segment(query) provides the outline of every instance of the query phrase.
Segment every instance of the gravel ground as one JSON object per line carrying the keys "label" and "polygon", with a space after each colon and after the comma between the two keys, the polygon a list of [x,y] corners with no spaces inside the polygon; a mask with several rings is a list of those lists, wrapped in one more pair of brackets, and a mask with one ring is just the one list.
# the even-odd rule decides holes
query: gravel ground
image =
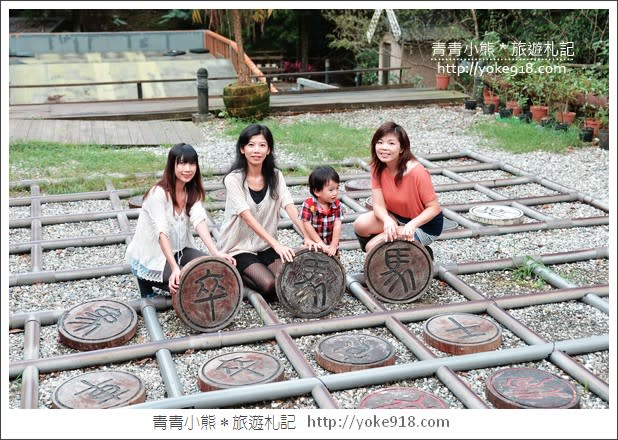
{"label": "gravel ground", "polygon": [[[609,153],[594,146],[570,149],[564,154],[540,152],[513,154],[500,150],[478,137],[466,133],[465,129],[488,116],[455,108],[432,107],[421,108],[377,109],[324,114],[307,114],[277,118],[285,123],[303,120],[329,120],[355,127],[376,127],[386,120],[394,120],[407,129],[415,153],[419,155],[466,150],[481,154],[589,195],[609,204]],[[609,226],[590,226],[437,241],[432,247],[438,265],[564,252],[610,245]],[[8,288],[8,307],[11,313],[42,310],[67,309],[87,300],[105,298],[132,300],[140,298],[132,275],[114,275],[75,281],[15,286]],[[610,317],[579,300],[509,309],[511,315],[551,342],[610,334]],[[299,379],[299,375],[278,344],[267,341],[208,350],[189,350],[183,353],[174,353],[173,357],[185,394],[199,393],[197,374],[199,366],[217,354],[247,350],[267,352],[281,360],[286,380]],[[72,247],[44,251],[41,269],[51,271],[118,264],[122,262],[126,246],[113,244],[93,247]],[[540,279],[522,279],[511,269],[458,275],[460,279],[486,298],[550,291],[554,288]],[[341,408],[355,409],[366,394],[387,386],[412,386],[434,394],[444,400],[451,409],[464,408],[462,403],[435,375],[332,392],[332,396]],[[233,154],[235,140],[219,136],[225,120],[212,120],[203,126],[204,142],[197,146],[204,169],[226,169]],[[557,274],[577,286],[608,284],[610,264],[606,258],[548,266]],[[155,359],[147,358],[119,364],[110,364],[88,369],[121,369],[138,375],[146,385],[148,401],[166,397],[165,386]],[[412,304],[381,304],[383,309],[395,311],[469,301],[463,294],[435,277],[423,296]],[[42,240],[120,232],[116,220],[111,220],[50,225],[42,228]],[[550,362],[545,360],[504,366],[523,366],[539,368],[559,375],[574,385],[580,394],[582,409],[605,409],[610,405]],[[42,215],[50,215],[105,211],[113,209],[111,203],[105,199],[79,202],[47,203],[42,205]],[[534,208],[546,215],[568,218],[604,215],[603,211],[581,202],[545,204]],[[62,383],[87,370],[79,369],[40,375],[39,408],[50,408],[52,392]],[[57,325],[41,328],[40,357],[46,358],[78,352],[59,343]],[[333,333],[319,333],[292,338],[316,376],[331,374],[316,363],[314,349],[320,339]],[[575,360],[605,381],[609,381],[609,350],[573,355]],[[417,357],[385,326],[357,330],[386,339],[395,347],[397,365],[418,362]],[[501,366],[456,372],[458,376],[491,408],[485,396],[485,379]],[[180,321],[172,309],[157,314],[166,338],[182,338],[196,333]],[[243,301],[234,320],[224,331],[261,327],[263,321],[249,302]],[[288,399],[245,404],[241,408],[318,408],[310,394]],[[352,292],[346,292],[337,308],[325,318],[353,316],[371,312]],[[557,192],[538,183],[498,188],[494,190],[508,198],[553,194]],[[471,203],[491,199],[486,195],[474,190],[439,193],[441,203]],[[343,250],[340,259],[348,275],[363,271],[364,254],[358,250]],[[24,332],[14,331],[9,334],[8,357],[12,363],[23,358]],[[9,255],[10,274],[26,273],[32,268],[30,254]],[[502,343],[498,350],[525,347],[527,343],[502,326]],[[466,172],[465,177],[474,180],[502,179],[512,175],[501,170]],[[295,318],[277,302],[270,306],[281,323],[305,322],[313,320]],[[9,408],[20,408],[21,378],[9,383]],[[303,163],[306,158],[292,156],[283,145],[276,145],[279,164]],[[9,230],[8,241],[11,245],[31,240],[28,227]],[[126,345],[140,344],[151,339],[140,315],[137,333]],[[280,230],[281,241],[291,246],[300,246],[300,237],[292,229]],[[405,323],[412,335],[423,341],[423,321]],[[10,219],[29,217],[28,207],[11,207]],[[445,176],[433,175],[435,185],[455,182]],[[307,195],[307,188],[302,185],[292,188],[295,195]],[[221,222],[223,211],[210,212],[214,223]],[[428,350],[438,358],[448,355],[428,345]],[[457,159],[449,162],[458,165],[477,162]],[[352,167],[344,172],[364,172]],[[135,220],[129,220],[130,227],[135,228]],[[159,148],[162,155],[168,150]]]}

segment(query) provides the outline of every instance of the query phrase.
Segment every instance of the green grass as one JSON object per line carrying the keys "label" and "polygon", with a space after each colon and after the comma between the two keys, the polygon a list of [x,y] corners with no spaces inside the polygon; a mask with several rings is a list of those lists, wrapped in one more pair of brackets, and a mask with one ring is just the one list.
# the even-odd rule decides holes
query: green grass
{"label": "green grass", "polygon": [[[33,141],[29,142],[14,142],[9,145],[9,178],[11,182],[30,179],[43,180],[40,185],[42,194],[55,194],[106,190],[105,181],[111,181],[115,188],[132,188],[137,193],[143,191],[157,180],[152,176],[164,168],[165,156],[147,152],[142,149],[124,148],[96,145],[72,145]],[[357,158],[370,159],[369,143],[375,129],[343,126],[335,122],[299,122],[291,124],[267,119],[263,123],[271,129],[275,140],[276,150],[284,150],[303,158],[309,164]],[[516,153],[542,150],[556,152],[564,152],[581,144],[578,138],[579,128],[571,127],[567,133],[520,122],[511,118],[510,122],[496,121],[478,123],[472,128],[472,132],[488,140],[492,146]],[[224,134],[235,140],[248,123],[244,121],[229,119]],[[301,162],[298,169],[287,171],[286,176],[307,175],[308,171]],[[9,191],[12,197],[29,194],[28,188],[14,188]],[[169,146],[161,146],[167,151]]]}
{"label": "green grass", "polygon": [[[155,178],[136,175],[140,173],[145,174],[159,172],[165,165],[166,156],[159,156],[142,150],[92,145],[72,145],[32,141],[11,143],[9,147],[9,178],[11,182],[30,179],[42,179],[41,189],[42,193],[51,194],[106,190],[105,181],[110,180],[116,188],[133,188],[144,189],[154,183]],[[16,188],[10,191],[12,196],[19,195],[23,190]]]}
{"label": "green grass", "polygon": [[535,272],[536,268],[545,267],[544,263],[536,260],[530,256],[526,256],[523,263],[519,266],[513,269],[513,276],[515,280],[521,284],[525,284],[529,283],[533,287],[539,289],[545,284],[544,280],[538,277]]}
{"label": "green grass", "polygon": [[10,144],[9,151],[10,169],[8,178],[12,181],[33,178],[67,178],[79,176],[107,176],[139,172],[148,172],[161,171],[165,165],[166,156],[160,156],[140,150],[127,148],[117,148],[93,145],[75,145],[41,142],[16,142]]}
{"label": "green grass", "polygon": [[535,151],[545,151],[559,153],[566,152],[568,149],[581,146],[582,142],[579,139],[579,128],[575,126],[570,126],[567,132],[556,130],[552,127],[541,127],[534,123],[525,123],[521,122],[516,118],[509,118],[509,119],[486,122],[481,122],[475,125],[470,129],[472,133],[482,136],[491,142],[491,146],[514,153],[523,153]]}
{"label": "green grass", "polygon": [[[285,124],[268,120],[262,123],[272,131],[275,142],[275,155],[278,147],[283,147],[287,151],[305,158],[310,162],[336,161],[354,158],[370,158],[370,141],[375,129],[367,128],[358,128],[343,126],[335,122],[300,122],[292,124]],[[231,119],[229,128],[224,131],[226,135],[236,139],[241,131],[247,126],[247,122]]]}

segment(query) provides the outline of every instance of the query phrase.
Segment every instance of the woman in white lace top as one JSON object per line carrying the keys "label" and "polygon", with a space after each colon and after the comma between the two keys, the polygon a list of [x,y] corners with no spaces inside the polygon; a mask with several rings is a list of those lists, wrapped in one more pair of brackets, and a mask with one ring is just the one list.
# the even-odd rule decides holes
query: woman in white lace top
{"label": "woman in white lace top", "polygon": [[207,222],[207,216],[202,203],[205,196],[196,150],[190,145],[181,143],[173,146],[168,153],[167,163],[161,179],[144,194],[142,208],[133,238],[127,248],[125,258],[138,280],[141,296],[146,297],[153,296],[152,286],[176,293],[179,283],[181,268],[193,259],[206,254],[196,248],[191,228],[193,226],[211,255],[221,257],[235,265],[235,259],[227,254],[219,252],[211,237]]}

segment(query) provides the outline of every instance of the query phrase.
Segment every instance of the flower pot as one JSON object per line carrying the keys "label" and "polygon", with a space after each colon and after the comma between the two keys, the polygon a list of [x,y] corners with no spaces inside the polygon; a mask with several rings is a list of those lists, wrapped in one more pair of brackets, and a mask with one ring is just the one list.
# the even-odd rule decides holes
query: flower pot
{"label": "flower pot", "polygon": [[608,96],[606,95],[600,95],[598,96],[597,97],[597,103],[599,107],[602,107],[607,108],[608,104]]}
{"label": "flower pot", "polygon": [[601,121],[597,119],[585,119],[584,122],[584,127],[588,127],[593,128],[593,135],[594,137],[598,137],[600,126],[601,128]]}
{"label": "flower pot", "polygon": [[543,118],[547,117],[548,113],[548,107],[546,106],[534,106],[534,105],[530,107],[530,111],[532,114],[532,120],[536,122],[540,122]]}
{"label": "flower pot", "polygon": [[464,101],[464,105],[466,110],[475,110],[476,108],[477,103],[476,100],[472,100],[468,99]]}
{"label": "flower pot", "polygon": [[586,102],[586,97],[585,93],[581,92],[577,92],[574,97],[572,103],[578,107],[582,107]]}
{"label": "flower pot", "polygon": [[501,108],[499,111],[500,118],[508,118],[512,117],[513,109],[505,108]]}
{"label": "flower pot", "polygon": [[521,122],[530,123],[532,119],[532,115],[531,112],[527,111],[526,111],[519,115],[519,118]]}
{"label": "flower pot", "polygon": [[582,128],[579,134],[579,139],[584,142],[592,142],[593,136],[593,129],[590,127],[584,127],[586,128]]}
{"label": "flower pot", "polygon": [[494,104],[495,111],[496,110],[498,110],[500,103],[500,97],[496,95],[492,95],[484,98],[484,102],[486,105],[493,104]]}
{"label": "flower pot", "polygon": [[447,90],[450,81],[450,77],[448,75],[440,74],[436,74],[436,88],[439,90]]}
{"label": "flower pot", "polygon": [[599,147],[602,149],[608,150],[609,148],[609,130],[606,128],[601,128],[599,131]]}
{"label": "flower pot", "polygon": [[483,114],[493,114],[495,111],[495,106],[492,102],[492,104],[489,104],[483,105]]}
{"label": "flower pot", "polygon": [[508,109],[512,109],[512,115],[514,116],[518,116],[521,114],[522,110],[517,101],[507,101],[506,104],[506,108]]}
{"label": "flower pot", "polygon": [[242,119],[262,119],[268,114],[270,99],[270,91],[267,83],[249,83],[245,84],[237,83],[233,83],[223,88],[223,101],[227,111],[230,116]]}
{"label": "flower pot", "polygon": [[576,114],[575,112],[556,112],[556,120],[561,123],[570,124],[572,124],[575,118]]}
{"label": "flower pot", "polygon": [[593,107],[606,107],[608,102],[608,96],[606,95],[597,95],[593,93],[590,93],[585,95],[585,99],[586,103]]}

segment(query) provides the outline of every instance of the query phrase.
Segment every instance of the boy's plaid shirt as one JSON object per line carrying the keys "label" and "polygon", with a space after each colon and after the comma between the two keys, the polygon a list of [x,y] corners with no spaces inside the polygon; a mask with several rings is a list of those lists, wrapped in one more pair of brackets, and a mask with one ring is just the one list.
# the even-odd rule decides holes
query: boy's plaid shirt
{"label": "boy's plaid shirt", "polygon": [[309,221],[320,237],[321,237],[325,244],[331,244],[335,221],[338,219],[343,220],[344,214],[344,209],[339,200],[335,200],[330,206],[328,210],[324,210],[319,204],[316,198],[313,196],[306,199],[303,203],[299,215],[299,219],[303,221]]}

